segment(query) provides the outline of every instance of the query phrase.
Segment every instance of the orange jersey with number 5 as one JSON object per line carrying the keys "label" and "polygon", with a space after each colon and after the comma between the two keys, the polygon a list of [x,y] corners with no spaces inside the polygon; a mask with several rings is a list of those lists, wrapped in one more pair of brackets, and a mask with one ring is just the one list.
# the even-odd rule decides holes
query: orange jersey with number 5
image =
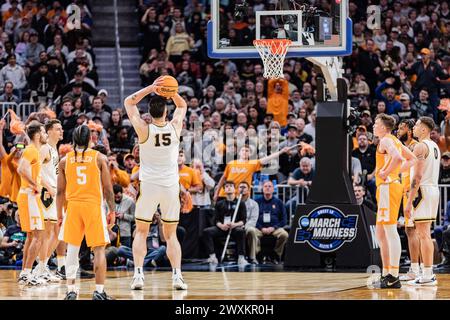
{"label": "orange jersey with number 5", "polygon": [[103,196],[101,180],[101,171],[97,163],[98,152],[94,150],[88,149],[84,152],[84,157],[82,157],[82,152],[77,150],[77,157],[75,157],[75,152],[73,151],[69,152],[66,156],[65,172],[67,184],[66,187],[66,198],[68,202],[88,202],[94,204],[99,204],[103,203]]}

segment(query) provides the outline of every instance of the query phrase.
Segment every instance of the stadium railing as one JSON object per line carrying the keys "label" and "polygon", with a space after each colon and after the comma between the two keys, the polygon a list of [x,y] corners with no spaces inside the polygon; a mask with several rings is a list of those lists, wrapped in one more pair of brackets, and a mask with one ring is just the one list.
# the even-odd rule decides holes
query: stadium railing
{"label": "stadium railing", "polygon": [[25,121],[31,113],[37,111],[38,106],[34,103],[30,102],[23,102],[19,104],[18,104],[14,102],[0,102],[1,118],[4,118],[6,121],[7,128],[9,128],[10,118],[5,115],[7,114],[9,109],[11,109],[20,117],[22,121]]}

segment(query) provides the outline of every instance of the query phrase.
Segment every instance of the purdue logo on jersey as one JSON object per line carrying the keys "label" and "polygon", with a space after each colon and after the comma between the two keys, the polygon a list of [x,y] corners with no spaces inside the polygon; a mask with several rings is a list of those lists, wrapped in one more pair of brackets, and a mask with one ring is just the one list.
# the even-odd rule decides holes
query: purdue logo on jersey
{"label": "purdue logo on jersey", "polygon": [[48,191],[45,187],[43,187],[41,193],[41,201],[44,206],[46,209],[50,208],[53,203],[54,199],[51,196]]}

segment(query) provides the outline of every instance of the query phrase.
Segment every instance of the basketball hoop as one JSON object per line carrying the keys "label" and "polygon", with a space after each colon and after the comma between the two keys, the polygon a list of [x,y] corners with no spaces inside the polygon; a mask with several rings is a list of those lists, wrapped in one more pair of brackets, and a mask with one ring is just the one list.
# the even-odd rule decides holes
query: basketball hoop
{"label": "basketball hoop", "polygon": [[275,79],[284,78],[283,73],[283,67],[285,56],[292,41],[288,39],[258,39],[253,41],[254,46],[256,47],[260,55],[264,65],[264,72],[263,77],[269,79]]}

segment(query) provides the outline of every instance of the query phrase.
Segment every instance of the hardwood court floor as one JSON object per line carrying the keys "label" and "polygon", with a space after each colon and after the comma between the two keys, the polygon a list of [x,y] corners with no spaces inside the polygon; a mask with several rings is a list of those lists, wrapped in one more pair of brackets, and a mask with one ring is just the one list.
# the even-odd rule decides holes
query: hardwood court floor
{"label": "hardwood court floor", "polygon": [[[184,277],[189,286],[188,291],[171,291],[171,273],[166,271],[158,271],[146,272],[146,285],[144,291],[131,291],[129,287],[133,273],[129,271],[108,271],[108,275],[105,290],[116,299],[131,299],[135,300],[160,299],[170,300],[195,299],[245,300],[250,299],[256,300],[273,299],[374,299],[450,299],[450,274],[437,274],[439,283],[438,287],[416,288],[405,285],[400,289],[394,290],[384,290],[368,289],[366,285],[368,276],[363,273],[323,273],[299,272],[185,272]],[[14,270],[0,270],[0,300],[10,299],[14,300],[25,299],[64,299],[66,288],[61,284],[53,284],[41,287],[31,288],[19,286],[16,282],[18,271]],[[80,299],[91,299],[92,292],[95,288],[93,280],[80,280],[79,284],[80,288]]]}

